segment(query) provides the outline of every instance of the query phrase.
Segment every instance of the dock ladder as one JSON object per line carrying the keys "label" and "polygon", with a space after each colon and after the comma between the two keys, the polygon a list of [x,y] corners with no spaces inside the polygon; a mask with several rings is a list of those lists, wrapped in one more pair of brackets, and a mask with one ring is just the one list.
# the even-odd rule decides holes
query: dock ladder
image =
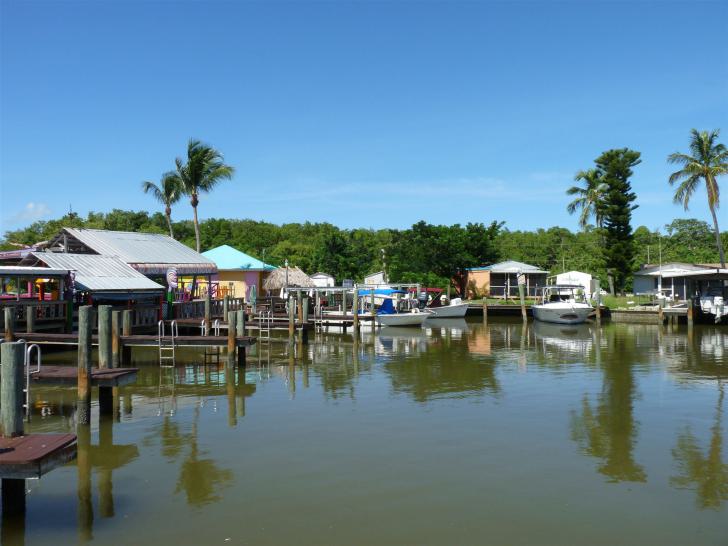
{"label": "dock ladder", "polygon": [[165,322],[161,319],[158,323],[158,340],[160,367],[174,367],[176,359],[176,339],[178,336],[178,327],[177,323],[174,319],[170,324],[171,334],[169,338],[165,335]]}
{"label": "dock ladder", "polygon": [[259,334],[258,339],[261,340],[270,341],[271,337],[271,332],[273,320],[273,311],[261,311],[258,316],[259,330]]}
{"label": "dock ladder", "polygon": [[[28,345],[24,339],[17,340],[26,345],[24,358],[25,386],[23,390],[25,400],[23,407],[25,410],[25,420],[30,421],[30,375],[40,372],[42,360],[42,355],[40,346],[37,344]],[[36,365],[34,370],[31,370],[32,357],[33,351],[35,351],[36,361]]]}

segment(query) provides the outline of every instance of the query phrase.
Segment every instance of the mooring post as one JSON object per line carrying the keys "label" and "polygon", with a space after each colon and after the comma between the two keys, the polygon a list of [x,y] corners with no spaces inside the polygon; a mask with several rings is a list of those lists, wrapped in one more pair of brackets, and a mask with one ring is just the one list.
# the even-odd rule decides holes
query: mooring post
{"label": "mooring post", "polygon": [[99,367],[104,369],[112,367],[111,363],[112,357],[112,307],[108,305],[100,305],[97,312],[98,318],[98,363]]}
{"label": "mooring post", "polygon": [[308,294],[303,296],[302,305],[303,321],[304,323],[308,323],[309,319],[309,298]]}
{"label": "mooring post", "polygon": [[658,319],[660,326],[664,325],[664,316],[663,307],[661,303],[658,307]]}
{"label": "mooring post", "polygon": [[694,323],[694,300],[693,298],[689,298],[687,304],[687,323],[689,327],[692,327]]}
{"label": "mooring post", "polygon": [[600,279],[595,279],[596,309],[595,308],[597,322],[601,321],[601,292]]}
{"label": "mooring post", "polygon": [[236,333],[239,338],[245,336],[245,312],[244,307],[236,311]]}
{"label": "mooring post", "polygon": [[204,304],[204,316],[205,332],[205,336],[209,336],[211,327],[211,296],[208,288],[208,291],[205,297]]}
{"label": "mooring post", "polygon": [[370,311],[372,323],[372,331],[374,331],[376,324],[375,315],[376,317],[375,302],[375,290],[371,289],[370,293],[371,301],[371,307]]}
{"label": "mooring post", "polygon": [[35,321],[36,317],[35,310],[35,306],[26,306],[26,332],[31,333],[35,332]]}
{"label": "mooring post", "polygon": [[236,360],[236,315],[237,315],[236,311],[229,311],[227,315],[228,328],[227,349],[227,361],[228,365],[234,365]]}
{"label": "mooring post", "polygon": [[352,304],[353,320],[353,334],[358,337],[359,331],[359,319],[358,312],[359,306],[358,289],[353,290],[353,300]]}
{"label": "mooring post", "polygon": [[518,284],[518,288],[522,318],[523,322],[527,320],[527,313],[525,303],[525,283],[521,281],[521,275],[519,275]]}
{"label": "mooring post", "polygon": [[[122,336],[131,336],[132,332],[132,311],[128,309],[122,312]],[[122,344],[121,349],[121,358],[120,365],[124,365],[128,366],[131,362],[131,345]]]}
{"label": "mooring post", "polygon": [[297,316],[299,323],[303,323],[303,318],[302,293],[299,291],[297,291],[296,296],[296,306]]}
{"label": "mooring post", "polygon": [[112,311],[111,320],[111,333],[112,337],[111,350],[112,352],[111,367],[116,368],[120,367],[121,349],[121,343],[120,338],[122,330],[122,316],[121,311],[115,310],[117,311]]}
{"label": "mooring post", "polygon": [[76,428],[77,440],[77,489],[78,507],[77,511],[78,531],[80,542],[87,542],[92,539],[93,518],[94,520],[92,494],[92,480],[90,450],[90,428],[87,424],[79,423]]}
{"label": "mooring post", "polygon": [[13,342],[14,322],[14,309],[11,305],[4,308],[4,338],[5,342]]}
{"label": "mooring post", "polygon": [[483,318],[484,322],[487,323],[488,313],[487,296],[484,295],[482,300],[482,304]]}
{"label": "mooring post", "polygon": [[92,347],[92,324],[93,306],[86,305],[79,308],[78,356],[77,404],[78,423],[84,425],[88,425],[90,421],[91,381]]}
{"label": "mooring post", "polygon": [[227,319],[229,310],[229,296],[225,295],[223,299],[223,320]]}
{"label": "mooring post", "polygon": [[294,303],[294,299],[290,293],[288,297],[289,333],[288,331],[289,337],[289,343],[293,343],[294,339],[295,331],[295,322]]}
{"label": "mooring post", "polygon": [[[25,342],[6,342],[1,345],[0,356],[2,363],[0,375],[0,433],[5,439],[24,435],[23,404]],[[25,514],[25,479],[2,479],[1,488],[3,519],[3,528],[6,524],[5,516]]]}

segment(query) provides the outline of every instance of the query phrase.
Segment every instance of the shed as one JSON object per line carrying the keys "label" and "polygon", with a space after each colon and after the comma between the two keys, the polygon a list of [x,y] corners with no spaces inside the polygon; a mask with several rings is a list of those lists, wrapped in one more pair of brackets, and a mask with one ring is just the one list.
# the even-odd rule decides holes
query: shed
{"label": "shed", "polygon": [[561,284],[577,286],[581,286],[586,294],[592,294],[595,288],[593,285],[592,275],[588,273],[576,271],[570,271],[558,274],[555,277],[556,284]]}
{"label": "shed", "polygon": [[250,287],[255,286],[256,295],[260,293],[260,289],[264,280],[270,272],[277,268],[228,245],[222,245],[201,253],[204,257],[214,262],[218,270],[217,274],[212,276],[212,281],[218,281],[219,286],[226,295],[237,297],[249,297]]}
{"label": "shed", "polygon": [[286,287],[302,287],[304,288],[315,287],[314,281],[298,267],[281,267],[271,272],[263,284],[265,289],[269,292],[276,291]]}
{"label": "shed", "polygon": [[485,296],[505,298],[518,296],[518,277],[520,273],[525,276],[527,296],[534,297],[540,287],[545,286],[548,272],[536,266],[512,260],[481,267],[468,268],[466,284],[470,296]]}
{"label": "shed", "polygon": [[318,272],[310,276],[314,283],[316,287],[331,287],[335,286],[335,278],[331,275],[322,272]]}
{"label": "shed", "polygon": [[381,285],[386,284],[385,274],[383,270],[378,272],[372,273],[368,275],[364,278],[364,283],[362,284],[369,285]]}

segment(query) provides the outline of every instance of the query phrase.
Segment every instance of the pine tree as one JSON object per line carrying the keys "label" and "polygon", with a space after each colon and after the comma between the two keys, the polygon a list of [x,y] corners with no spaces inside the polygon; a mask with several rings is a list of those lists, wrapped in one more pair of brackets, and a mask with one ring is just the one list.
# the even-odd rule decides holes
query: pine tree
{"label": "pine tree", "polygon": [[631,273],[634,255],[633,238],[631,223],[632,211],[638,207],[632,204],[636,198],[636,194],[632,192],[631,184],[629,180],[633,173],[632,168],[640,163],[640,153],[626,148],[608,150],[595,160],[602,181],[607,187],[604,206],[605,247],[604,251],[607,269],[613,277],[615,290],[623,294],[627,280]]}

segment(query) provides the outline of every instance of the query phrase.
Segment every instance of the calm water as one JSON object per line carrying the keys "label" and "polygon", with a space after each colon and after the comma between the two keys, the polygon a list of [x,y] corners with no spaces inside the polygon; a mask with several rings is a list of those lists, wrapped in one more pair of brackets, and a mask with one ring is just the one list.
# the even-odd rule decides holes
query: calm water
{"label": "calm water", "polygon": [[[728,544],[728,455],[726,451],[728,328],[663,329],[650,325],[560,326],[517,322],[445,321],[426,330],[385,329],[355,345],[349,335],[326,334],[303,348],[277,343],[256,348],[244,373],[226,374],[224,365],[202,366],[200,354],[185,353],[175,371],[159,371],[154,350],[133,355],[142,370],[137,385],[121,389],[119,421],[98,420],[95,406],[90,436],[80,435],[79,460],[29,483],[25,544],[257,544]],[[75,431],[74,389],[35,389],[32,431]],[[74,361],[74,355],[54,354],[45,361]]]}

